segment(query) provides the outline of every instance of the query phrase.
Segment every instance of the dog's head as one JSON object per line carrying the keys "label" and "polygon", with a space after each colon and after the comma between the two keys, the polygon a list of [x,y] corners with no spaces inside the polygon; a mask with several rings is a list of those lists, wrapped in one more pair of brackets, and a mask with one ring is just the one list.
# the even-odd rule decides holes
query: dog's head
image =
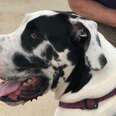
{"label": "dog's head", "polygon": [[[6,35],[0,35],[0,55],[1,53],[0,62],[0,75],[1,79],[6,80],[0,84],[0,100],[7,102],[12,102],[27,101],[42,95],[50,89],[56,89],[58,84],[60,83],[60,79],[66,83],[76,76],[80,82],[82,73],[89,74],[90,69],[96,71],[102,69],[105,65],[107,61],[104,55],[98,34],[97,29],[97,24],[93,21],[82,18],[73,13],[69,12],[62,12],[52,11],[46,10],[48,11],[41,11],[26,15],[23,21],[19,27],[16,31],[10,34]],[[68,87],[65,92],[69,91]],[[89,76],[87,80],[90,80]],[[74,72],[79,72],[77,73]],[[73,77],[72,76],[73,73]]]}

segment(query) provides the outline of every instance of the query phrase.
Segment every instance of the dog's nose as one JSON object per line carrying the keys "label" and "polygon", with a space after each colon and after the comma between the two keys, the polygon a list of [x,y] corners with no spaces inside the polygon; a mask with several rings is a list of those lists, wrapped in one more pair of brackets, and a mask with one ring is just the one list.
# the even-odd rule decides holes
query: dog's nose
{"label": "dog's nose", "polygon": [[99,58],[99,61],[102,69],[107,63],[107,60],[105,56],[103,55],[102,54]]}

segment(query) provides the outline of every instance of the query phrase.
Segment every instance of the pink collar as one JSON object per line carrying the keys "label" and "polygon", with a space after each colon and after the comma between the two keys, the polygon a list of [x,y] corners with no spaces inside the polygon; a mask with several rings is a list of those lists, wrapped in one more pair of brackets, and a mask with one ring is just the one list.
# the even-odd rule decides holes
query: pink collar
{"label": "pink collar", "polygon": [[103,101],[116,95],[116,89],[113,90],[113,91],[102,97],[94,99],[87,99],[77,102],[73,103],[69,103],[59,102],[59,106],[63,108],[73,109],[77,109],[88,110],[86,109],[90,110],[97,109],[99,105],[99,103]]}

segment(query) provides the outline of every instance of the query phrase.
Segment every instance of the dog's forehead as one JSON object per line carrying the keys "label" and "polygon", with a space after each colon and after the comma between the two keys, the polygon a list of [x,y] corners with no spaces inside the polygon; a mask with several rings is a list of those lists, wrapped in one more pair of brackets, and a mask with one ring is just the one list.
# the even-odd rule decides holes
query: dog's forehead
{"label": "dog's forehead", "polygon": [[27,13],[24,18],[23,21],[23,23],[27,23],[33,20],[42,16],[47,16],[48,17],[53,16],[59,14],[58,12],[50,10],[40,10],[42,11],[38,11],[33,13]]}
{"label": "dog's forehead", "polygon": [[[42,10],[35,12],[26,14],[21,24],[24,25],[22,24],[26,24],[26,25],[31,21],[42,16],[44,16],[49,17],[54,16],[58,14],[60,14],[60,12],[49,10]],[[76,14],[71,13],[73,14],[71,15],[76,15],[77,17],[75,18],[69,17],[68,21],[69,19],[70,23],[73,23],[71,24],[79,22],[83,24],[84,24],[87,29],[88,27],[89,32],[91,30],[96,30],[97,28],[97,23],[91,20],[85,19],[80,16],[79,16]]]}

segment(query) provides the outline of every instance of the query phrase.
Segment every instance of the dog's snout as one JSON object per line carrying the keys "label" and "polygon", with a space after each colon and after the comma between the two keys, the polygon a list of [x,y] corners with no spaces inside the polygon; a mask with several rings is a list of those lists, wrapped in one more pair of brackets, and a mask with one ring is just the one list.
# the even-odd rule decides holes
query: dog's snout
{"label": "dog's snout", "polygon": [[105,56],[103,55],[102,54],[99,58],[100,64],[102,68],[107,64],[107,60]]}

